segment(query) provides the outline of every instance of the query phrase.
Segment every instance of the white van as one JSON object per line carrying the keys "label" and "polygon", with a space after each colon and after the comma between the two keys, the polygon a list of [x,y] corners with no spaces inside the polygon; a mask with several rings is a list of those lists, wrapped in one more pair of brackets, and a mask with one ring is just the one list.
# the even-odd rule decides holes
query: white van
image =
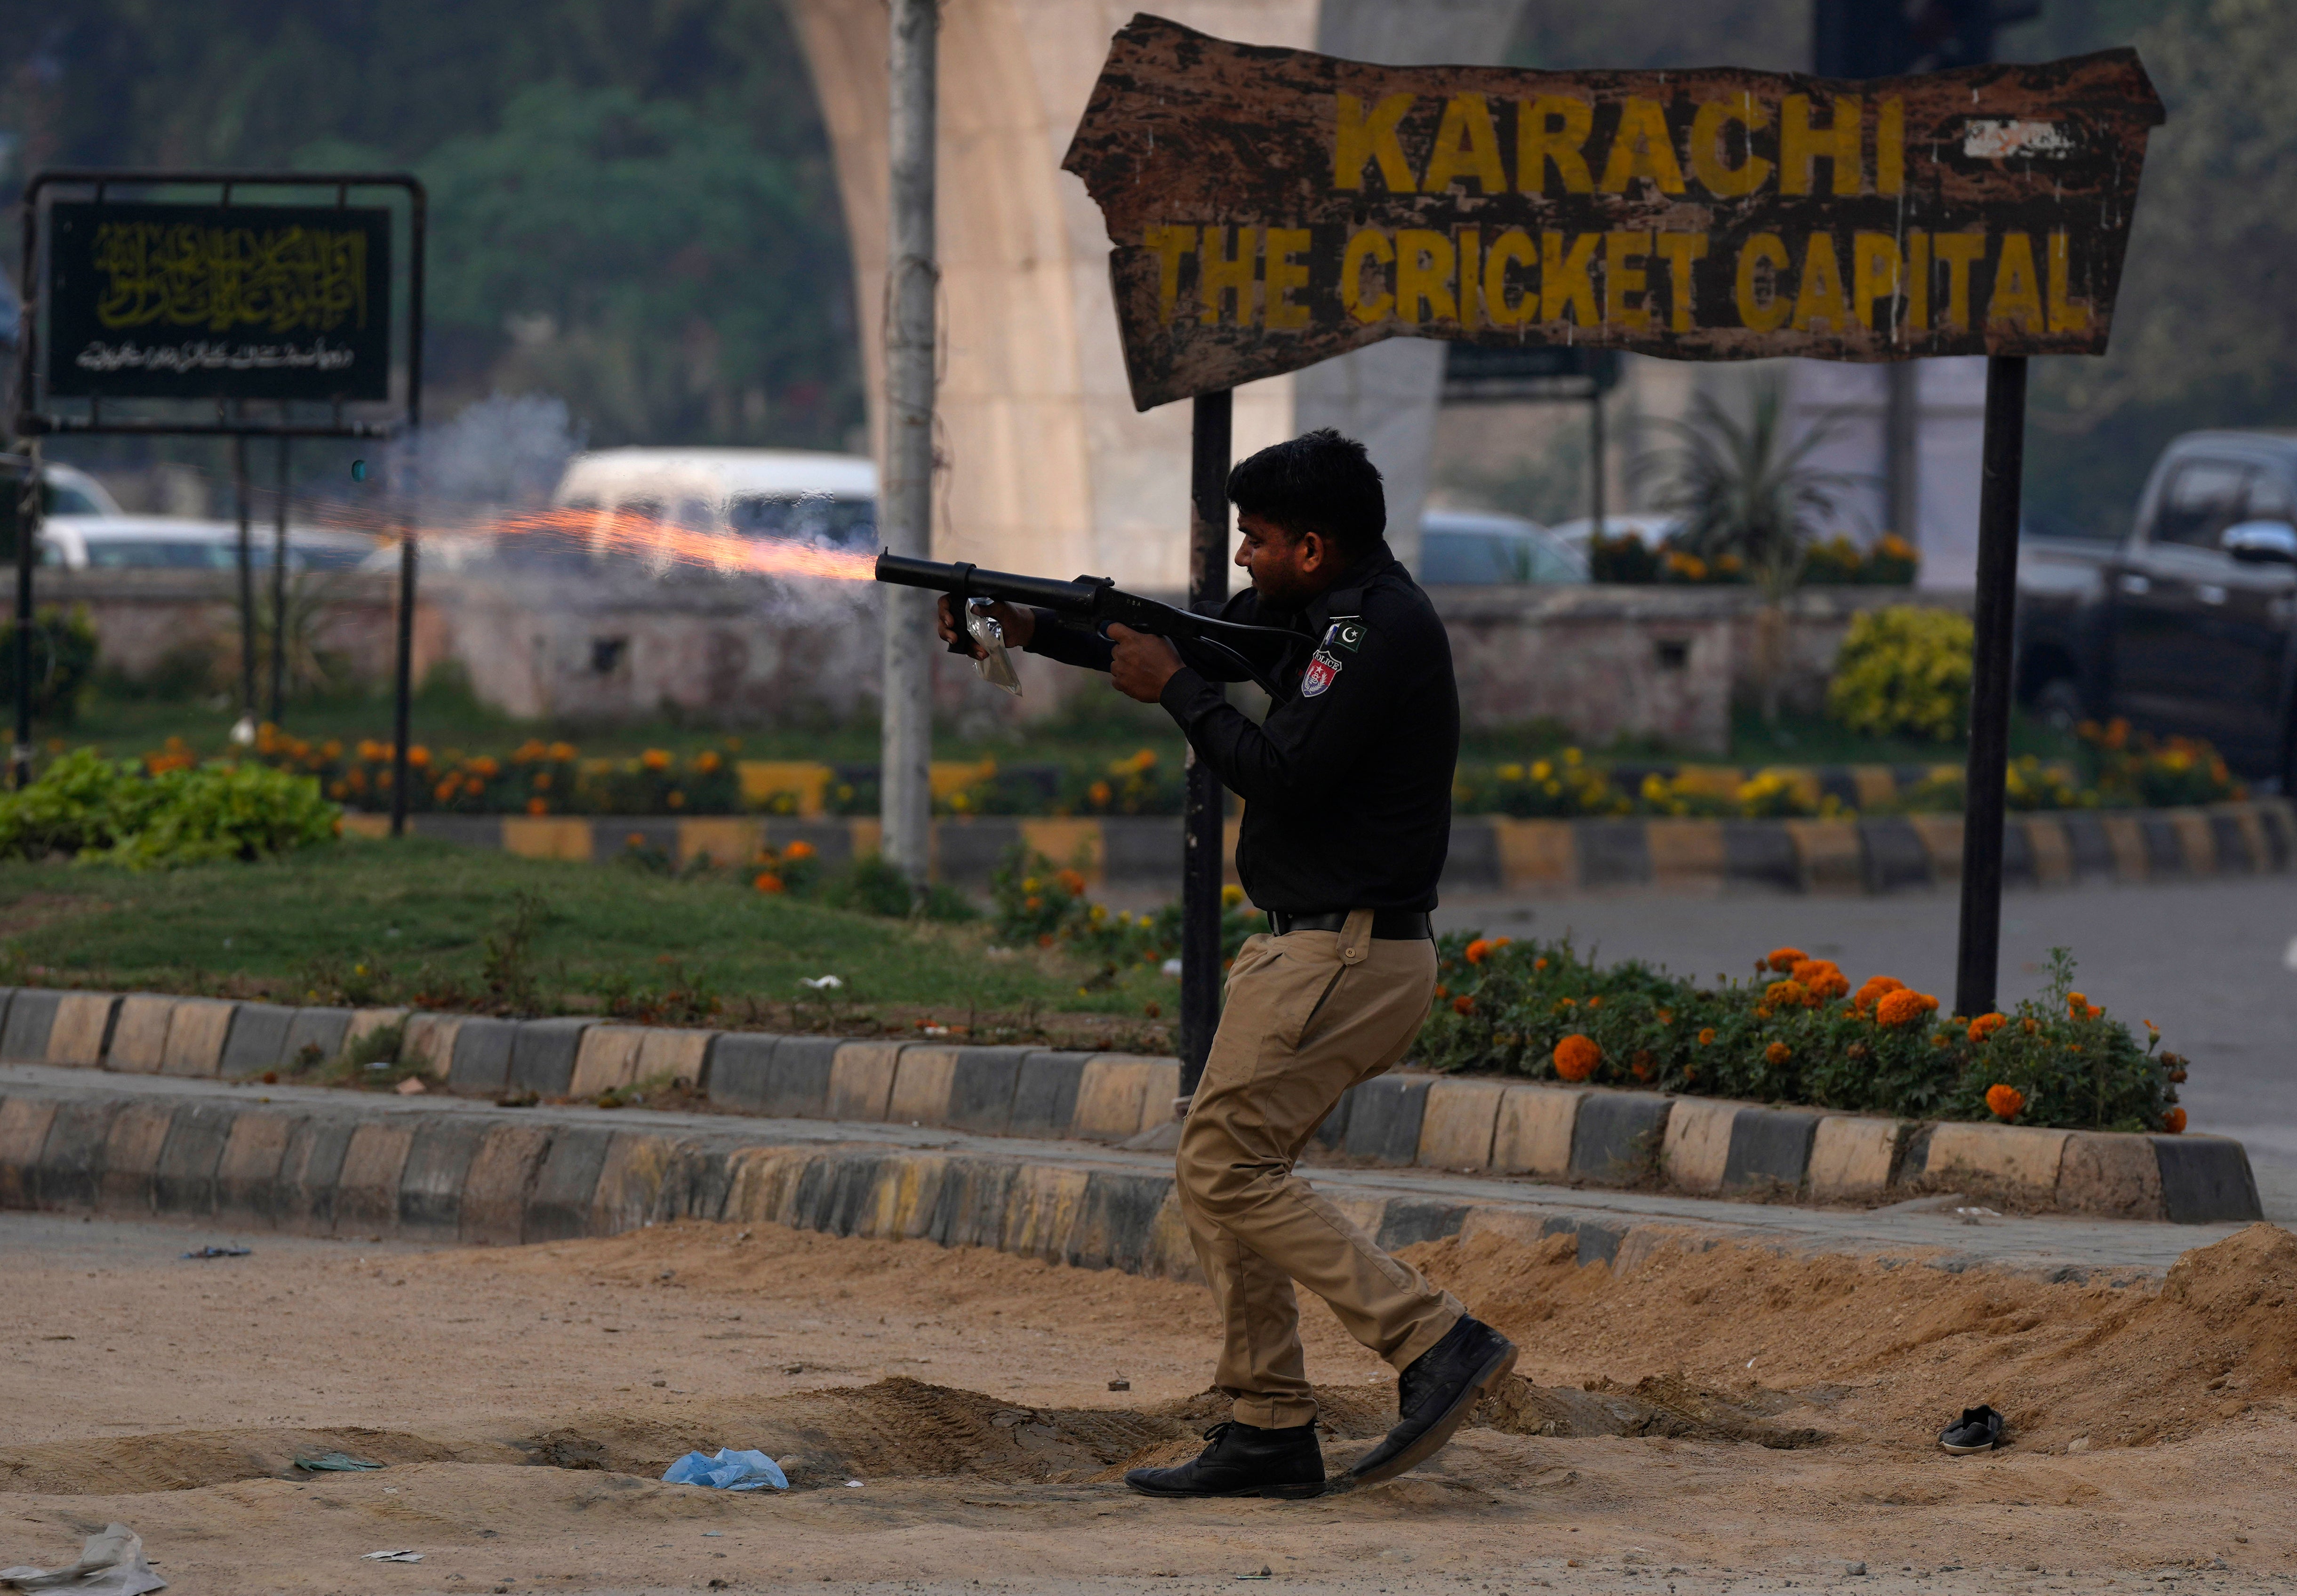
{"label": "white van", "polygon": [[870,549],[877,546],[877,473],[867,457],[806,451],[730,448],[623,448],[584,454],[570,463],[553,498],[557,506],[636,514],[699,531],[801,540],[837,548]]}

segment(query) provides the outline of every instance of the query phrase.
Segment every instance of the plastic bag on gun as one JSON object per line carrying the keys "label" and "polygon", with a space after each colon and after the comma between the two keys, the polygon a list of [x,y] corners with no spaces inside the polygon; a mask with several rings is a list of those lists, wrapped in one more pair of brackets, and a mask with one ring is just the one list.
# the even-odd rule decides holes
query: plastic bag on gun
{"label": "plastic bag on gun", "polygon": [[977,673],[984,680],[1017,696],[1023,695],[1020,681],[1009,656],[1001,625],[989,612],[984,601],[976,600],[967,605],[966,621],[967,633],[984,652],[975,662]]}

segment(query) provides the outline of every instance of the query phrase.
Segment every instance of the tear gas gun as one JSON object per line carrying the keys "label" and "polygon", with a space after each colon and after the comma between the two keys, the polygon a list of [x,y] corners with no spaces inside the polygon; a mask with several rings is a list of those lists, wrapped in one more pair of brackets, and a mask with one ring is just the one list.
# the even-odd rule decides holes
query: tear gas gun
{"label": "tear gas gun", "polygon": [[[1250,679],[1274,697],[1282,694],[1268,672],[1293,649],[1307,647],[1313,640],[1293,631],[1220,620],[1120,590],[1110,579],[1083,576],[1069,581],[984,570],[967,563],[945,564],[885,552],[877,556],[876,580],[949,593],[957,599],[974,637],[1001,657],[1001,636],[993,642],[974,626],[985,619],[973,605],[998,601],[1044,610],[1106,638],[1112,624],[1166,638],[1188,662],[1219,679]],[[952,653],[971,655],[972,646],[961,640],[949,646]],[[1267,667],[1252,656],[1255,653],[1272,660]]]}

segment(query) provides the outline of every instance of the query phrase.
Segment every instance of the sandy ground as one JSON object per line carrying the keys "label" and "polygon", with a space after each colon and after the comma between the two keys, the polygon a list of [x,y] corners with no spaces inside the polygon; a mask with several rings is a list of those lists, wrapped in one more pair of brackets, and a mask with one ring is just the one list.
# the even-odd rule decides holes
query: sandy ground
{"label": "sandy ground", "polygon": [[[251,1257],[188,1263],[177,1255],[223,1234],[1,1214],[0,1564],[67,1562],[81,1537],[115,1518],[136,1528],[178,1592],[763,1590],[799,1582],[905,1592],[1233,1590],[1239,1579],[1343,1592],[1753,1592],[2269,1591],[2297,1587],[2297,1238],[2263,1225],[2184,1261],[2165,1283],[2114,1288],[1718,1247],[1661,1253],[1629,1279],[1572,1263],[1562,1246],[1433,1243],[1414,1258],[1524,1345],[1523,1374],[1435,1464],[1389,1485],[1305,1503],[1148,1501],[1116,1483],[1125,1465],[1190,1455],[1220,1405],[1204,1396],[1212,1323],[1201,1288],[956,1249],[696,1224],[533,1248],[436,1251],[261,1236]],[[1328,1389],[1325,1452],[1336,1472],[1388,1422],[1393,1380],[1313,1302],[1306,1312],[1312,1370]],[[671,1457],[719,1445],[760,1446],[789,1467],[792,1492],[738,1496],[658,1483]],[[1931,1439],[1961,1405],[1988,1399],[2012,1416],[2015,1445],[1992,1457],[1948,1459]],[[334,1448],[389,1464],[373,1474],[304,1476],[293,1462]],[[366,1551],[416,1549],[420,1566],[366,1564]]]}

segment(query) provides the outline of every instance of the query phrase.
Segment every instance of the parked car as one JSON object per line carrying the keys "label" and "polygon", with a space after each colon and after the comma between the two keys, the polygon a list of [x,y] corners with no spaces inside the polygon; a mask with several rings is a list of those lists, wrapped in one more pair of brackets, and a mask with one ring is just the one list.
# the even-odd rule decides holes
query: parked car
{"label": "parked car", "polygon": [[2059,719],[2124,717],[2142,729],[2206,738],[2245,777],[2292,779],[2297,655],[2297,433],[2225,431],[2191,433],[2174,440],[2153,470],[2126,538],[2091,539],[2030,527],[2021,541],[2017,686],[2021,700]]}
{"label": "parked car", "polygon": [[[39,536],[41,564],[71,570],[235,570],[237,564],[237,523],[155,516],[111,514],[54,514],[43,522]],[[291,572],[355,569],[376,549],[376,539],[358,533],[290,526],[287,566]],[[272,562],[274,531],[268,524],[251,527],[251,566],[268,571]]]}
{"label": "parked car", "polygon": [[877,469],[867,457],[819,452],[769,449],[625,448],[585,454],[570,462],[553,499],[560,507],[632,513],[692,530],[760,537],[796,539],[842,548],[873,548],[877,542]]}
{"label": "parked car", "polygon": [[41,468],[44,488],[42,516],[119,516],[123,512],[109,492],[94,476],[68,465],[45,462]]}
{"label": "parked car", "polygon": [[1588,578],[1585,555],[1560,542],[1536,522],[1509,515],[1431,509],[1421,516],[1418,580],[1423,585],[1585,582]]}

